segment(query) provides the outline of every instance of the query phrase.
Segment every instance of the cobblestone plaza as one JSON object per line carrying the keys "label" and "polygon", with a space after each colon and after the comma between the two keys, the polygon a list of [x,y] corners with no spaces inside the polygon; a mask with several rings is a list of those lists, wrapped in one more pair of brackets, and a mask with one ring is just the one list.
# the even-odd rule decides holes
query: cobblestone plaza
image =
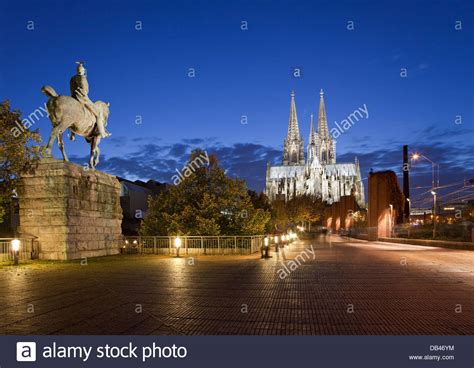
{"label": "cobblestone plaza", "polygon": [[[474,333],[474,252],[376,242],[362,242],[334,236],[308,241],[297,241],[278,254],[272,251],[270,259],[261,259],[259,254],[247,256],[201,256],[194,258],[147,255],[121,255],[88,260],[87,264],[80,260],[61,263],[35,262],[16,267],[7,266],[0,270],[0,334],[143,334],[166,335],[226,334],[277,335],[287,334],[334,335],[372,334],[383,335],[401,334],[460,335]],[[287,277],[281,278],[279,271],[312,246],[316,257],[305,257]]]}

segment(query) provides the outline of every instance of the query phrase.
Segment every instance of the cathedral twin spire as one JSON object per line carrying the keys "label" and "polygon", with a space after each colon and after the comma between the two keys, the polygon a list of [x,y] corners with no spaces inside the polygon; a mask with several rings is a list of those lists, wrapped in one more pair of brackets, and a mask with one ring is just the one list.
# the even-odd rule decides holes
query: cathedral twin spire
{"label": "cathedral twin spire", "polygon": [[331,138],[329,134],[329,132],[326,115],[324,99],[324,93],[322,89],[320,91],[320,100],[318,116],[318,129],[317,127],[318,135],[322,138]]}
{"label": "cathedral twin spire", "polygon": [[296,111],[295,98],[295,94],[293,90],[291,93],[291,98],[290,111],[288,127],[288,133],[287,137],[291,139],[299,139],[301,138],[299,130],[297,115]]}
{"label": "cathedral twin spire", "polygon": [[[335,143],[330,135],[327,120],[324,101],[324,93],[321,88],[320,95],[320,100],[318,116],[318,124],[316,132],[314,132],[313,121],[313,114],[311,114],[310,133],[308,144],[308,163],[312,163],[317,158],[321,164],[335,164]],[[304,150],[304,143],[299,131],[296,109],[295,98],[295,94],[292,90],[291,95],[290,113],[288,125],[288,133],[284,143],[283,165],[305,165]]]}
{"label": "cathedral twin spire", "polygon": [[316,144],[317,156],[321,164],[336,164],[335,146],[335,142],[330,134],[326,115],[324,97],[324,93],[321,88],[320,95],[320,100],[318,116],[318,124],[316,140]]}
{"label": "cathedral twin spire", "polygon": [[290,112],[288,126],[288,131],[287,136],[284,142],[284,150],[283,165],[304,165],[305,161],[304,156],[304,142],[300,134],[299,129],[297,116],[296,109],[295,98],[295,94],[292,90],[291,97]]}

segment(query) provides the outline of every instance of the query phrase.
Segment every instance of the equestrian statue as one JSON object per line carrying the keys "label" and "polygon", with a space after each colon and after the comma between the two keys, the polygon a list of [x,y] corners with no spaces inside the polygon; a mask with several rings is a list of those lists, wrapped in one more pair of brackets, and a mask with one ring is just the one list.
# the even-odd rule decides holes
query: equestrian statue
{"label": "equestrian statue", "polygon": [[76,134],[84,137],[91,147],[90,154],[89,167],[94,170],[99,162],[100,151],[99,144],[101,139],[112,135],[106,130],[109,114],[109,108],[110,104],[102,101],[92,102],[88,96],[89,90],[89,86],[86,75],[86,70],[83,62],[77,62],[77,73],[71,78],[70,83],[71,96],[58,95],[53,87],[47,85],[42,87],[41,91],[50,98],[46,105],[52,125],[52,130],[46,148],[46,154],[51,156],[53,143],[57,139],[58,145],[63,157],[64,161],[69,161],[64,148],[63,133],[69,128],[69,136],[71,140],[75,140]]}

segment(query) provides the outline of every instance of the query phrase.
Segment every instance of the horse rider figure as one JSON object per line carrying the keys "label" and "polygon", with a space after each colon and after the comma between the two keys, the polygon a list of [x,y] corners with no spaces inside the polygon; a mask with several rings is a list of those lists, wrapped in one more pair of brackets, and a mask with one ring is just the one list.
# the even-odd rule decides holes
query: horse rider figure
{"label": "horse rider figure", "polygon": [[[95,118],[97,127],[100,137],[104,138],[111,136],[111,133],[107,132],[104,125],[104,119],[100,116],[93,103],[88,96],[89,90],[89,86],[86,75],[86,70],[83,62],[79,61],[75,63],[79,65],[77,65],[77,74],[72,77],[70,81],[70,86],[71,96],[82,104],[86,108],[92,113]],[[74,140],[75,133],[71,132],[70,137],[71,140]]]}

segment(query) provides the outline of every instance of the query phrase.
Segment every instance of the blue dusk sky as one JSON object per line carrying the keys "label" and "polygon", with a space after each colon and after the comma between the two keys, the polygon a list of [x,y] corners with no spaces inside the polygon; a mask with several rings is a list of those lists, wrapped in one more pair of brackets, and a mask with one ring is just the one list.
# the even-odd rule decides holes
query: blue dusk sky
{"label": "blue dusk sky", "polygon": [[[311,112],[317,114],[320,88],[324,88],[327,115],[330,129],[364,104],[369,112],[337,139],[337,162],[353,162],[355,155],[359,158],[365,183],[369,170],[394,170],[401,174],[402,144],[408,144],[411,151],[419,151],[441,165],[440,185],[454,185],[474,176],[473,117],[474,85],[473,61],[474,49],[474,1],[218,1],[18,1],[2,1],[0,8],[0,97],[9,99],[13,107],[22,110],[24,119],[48,100],[40,91],[42,85],[51,85],[61,94],[69,94],[69,79],[75,72],[75,60],[85,60],[90,87],[89,98],[111,102],[109,129],[114,136],[101,141],[102,159],[98,169],[127,178],[170,182],[175,170],[182,168],[191,150],[200,147],[216,154],[228,173],[245,179],[250,188],[261,191],[264,186],[266,162],[280,163],[288,119],[291,90],[295,90],[300,131],[307,145]],[[420,161],[412,171],[412,188],[423,206],[423,193],[431,182],[431,164]],[[66,149],[73,160],[81,164],[87,162],[88,148],[80,136],[75,142],[66,141]],[[46,140],[50,130],[50,121],[44,116],[33,122]],[[465,191],[446,199],[466,199]],[[300,69],[300,76],[295,78],[294,68]],[[247,124],[241,124],[242,115],[247,116]]]}

